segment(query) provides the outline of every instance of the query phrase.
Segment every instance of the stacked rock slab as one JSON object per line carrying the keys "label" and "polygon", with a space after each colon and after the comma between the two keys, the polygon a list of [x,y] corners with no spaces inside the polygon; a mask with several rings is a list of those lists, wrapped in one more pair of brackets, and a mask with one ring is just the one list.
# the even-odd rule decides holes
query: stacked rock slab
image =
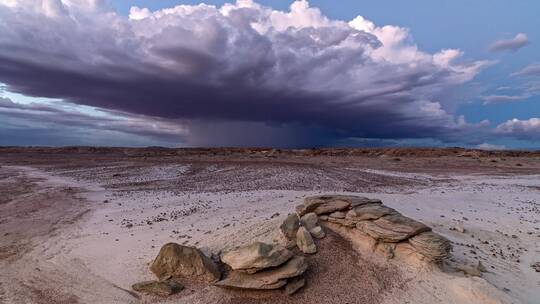
{"label": "stacked rock slab", "polygon": [[286,285],[290,281],[295,283],[289,290],[294,289],[298,284],[298,277],[302,275],[307,269],[307,263],[305,258],[301,256],[296,256],[289,250],[280,246],[275,246],[268,244],[257,242],[250,245],[239,248],[228,252],[223,255],[221,259],[225,264],[229,265],[232,269],[226,278],[216,283],[215,286],[245,289],[265,290],[272,289],[277,289]]}
{"label": "stacked rock slab", "polygon": [[248,273],[253,273],[266,268],[275,267],[280,265],[287,261],[293,256],[292,252],[280,246],[275,246],[259,242],[254,243],[225,253],[221,258],[223,262],[230,266],[232,270],[236,270]]}
{"label": "stacked rock slab", "polygon": [[296,207],[298,215],[310,211],[317,214],[320,220],[332,223],[351,229],[355,229],[374,240],[375,245],[374,250],[389,258],[394,257],[394,249],[407,247],[421,255],[424,260],[431,262],[439,262],[449,255],[451,248],[450,242],[445,238],[431,231],[431,228],[422,223],[402,215],[397,211],[382,204],[380,200],[357,196],[345,195],[324,195],[320,196],[305,197],[304,204]]}
{"label": "stacked rock slab", "polygon": [[296,278],[304,273],[307,269],[307,263],[304,257],[299,256],[295,256],[281,266],[267,269],[256,273],[250,274],[244,272],[232,271],[225,279],[218,282],[214,285],[225,287],[244,289],[267,290],[280,288],[286,285],[288,279]]}

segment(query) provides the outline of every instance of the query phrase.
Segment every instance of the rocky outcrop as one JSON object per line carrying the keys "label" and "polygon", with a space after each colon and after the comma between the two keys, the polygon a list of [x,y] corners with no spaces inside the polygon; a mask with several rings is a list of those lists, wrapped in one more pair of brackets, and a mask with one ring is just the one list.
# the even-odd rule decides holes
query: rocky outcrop
{"label": "rocky outcrop", "polygon": [[279,266],[293,257],[293,253],[289,250],[281,246],[276,246],[259,242],[254,243],[225,253],[221,258],[221,260],[232,268],[232,269],[249,273],[253,273],[266,268]]}
{"label": "rocky outcrop", "polygon": [[153,262],[150,268],[153,273],[161,280],[177,277],[181,277],[193,280],[205,282],[214,282],[219,280],[221,276],[219,269],[215,263],[211,259],[206,256],[197,248],[184,246],[174,243],[168,243],[161,248],[158,255]]}
{"label": "rocky outcrop", "polygon": [[173,280],[168,280],[164,281],[148,281],[137,283],[132,285],[132,289],[138,292],[145,293],[145,294],[163,296],[168,296],[181,291],[184,288],[181,284]]}
{"label": "rocky outcrop", "polygon": [[317,252],[317,248],[311,235],[309,231],[304,227],[300,227],[298,230],[296,238],[298,248],[304,253],[308,254],[312,254]]}
{"label": "rocky outcrop", "polygon": [[296,256],[281,266],[272,268],[252,274],[236,271],[232,271],[225,279],[220,281],[215,284],[216,286],[225,287],[245,289],[256,289],[260,290],[275,289],[281,288],[287,284],[287,279],[296,277],[302,275],[307,269],[308,265],[305,258],[300,256]]}
{"label": "rocky outcrop", "polygon": [[[306,197],[303,205],[319,204],[318,209],[326,208],[325,214],[319,214],[319,220],[326,223],[328,227],[339,230],[364,248],[386,258],[391,259],[397,256],[407,258],[414,257],[425,261],[438,263],[448,256],[451,249],[451,244],[447,239],[435,233],[431,232],[431,228],[422,223],[407,217],[395,210],[382,204],[380,200],[361,197],[337,195]],[[332,208],[323,206],[334,206],[329,203],[344,202],[343,206],[348,203],[348,208],[330,211]]]}
{"label": "rocky outcrop", "polygon": [[321,224],[341,234],[344,230],[348,237],[356,244],[355,248],[368,248],[372,252],[389,259],[400,257],[418,257],[424,261],[438,263],[448,256],[451,246],[447,239],[435,233],[426,225],[403,215],[393,209],[383,205],[380,200],[348,195],[324,195],[305,198],[304,203],[296,208],[297,213],[289,214],[279,227],[278,236],[282,245],[274,245],[258,242],[228,251],[221,256],[226,277],[220,281],[220,272],[216,264],[197,249],[172,243],[164,245],[150,268],[161,280],[144,282],[133,285],[133,289],[141,292],[158,295],[169,295],[182,289],[182,286],[170,278],[179,277],[213,283],[217,286],[231,288],[263,290],[284,288],[285,293],[292,295],[307,283],[303,275],[309,266],[305,256],[293,254],[300,251],[304,254],[317,254],[317,246],[314,240],[325,237],[325,232]]}

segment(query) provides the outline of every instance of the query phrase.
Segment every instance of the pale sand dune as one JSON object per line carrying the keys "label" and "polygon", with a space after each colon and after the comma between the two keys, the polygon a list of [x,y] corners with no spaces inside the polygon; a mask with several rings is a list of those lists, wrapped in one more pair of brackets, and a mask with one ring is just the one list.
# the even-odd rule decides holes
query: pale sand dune
{"label": "pale sand dune", "polygon": [[[16,193],[13,201],[0,205],[2,236],[0,247],[0,299],[5,303],[223,303],[263,303],[269,299],[225,291],[216,287],[192,286],[168,299],[141,297],[129,290],[132,283],[153,278],[147,267],[164,243],[175,242],[201,247],[209,254],[256,240],[271,241],[277,226],[304,196],[323,193],[328,191],[261,190],[217,191],[180,191],[172,187],[162,187],[160,183],[169,180],[182,182],[187,166],[163,165],[142,169],[108,164],[112,168],[118,166],[118,177],[103,179],[105,169],[98,167],[65,169],[50,167],[46,170],[25,166],[4,166],[0,168],[2,176],[2,191],[10,191],[27,184],[26,189]],[[534,303],[540,295],[540,275],[529,266],[540,259],[539,203],[538,176],[495,176],[440,174],[435,175],[403,173],[383,170],[369,170],[380,179],[386,175],[410,182],[410,187],[401,183],[380,186],[377,192],[353,193],[382,199],[385,203],[406,215],[424,222],[455,243],[451,264],[476,264],[480,259],[488,271],[482,278],[467,278],[459,274],[428,270],[411,271],[395,268],[395,281],[388,281],[388,290],[376,299],[382,303]],[[316,290],[329,288],[315,286],[320,280],[315,277],[311,285],[293,298],[284,300],[293,303],[314,302],[329,303],[316,296]],[[345,295],[363,291],[356,280],[353,286],[336,286],[328,291]],[[459,220],[465,228],[465,234],[450,230]],[[204,167],[200,170],[228,172],[218,165]],[[300,174],[293,169],[281,173],[294,180]],[[366,263],[371,263],[367,257],[358,257]],[[368,303],[366,299],[357,298],[359,303]],[[146,183],[133,185],[134,179]],[[156,186],[150,183],[156,180],[160,181]],[[419,186],[412,186],[417,180]]]}

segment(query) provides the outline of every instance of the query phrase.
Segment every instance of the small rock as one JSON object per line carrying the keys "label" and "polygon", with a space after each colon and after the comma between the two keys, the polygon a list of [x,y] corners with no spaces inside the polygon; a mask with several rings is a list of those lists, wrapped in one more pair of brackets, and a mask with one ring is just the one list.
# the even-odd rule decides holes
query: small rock
{"label": "small rock", "polygon": [[540,272],[540,262],[536,262],[535,264],[534,262],[531,266],[536,272]]}
{"label": "small rock", "polygon": [[321,239],[325,237],[326,236],[324,231],[321,226],[317,226],[310,230],[309,229],[310,234],[314,237],[318,239]]}
{"label": "small rock", "polygon": [[147,294],[162,296],[168,296],[178,292],[182,290],[183,286],[177,282],[173,280],[167,280],[165,281],[148,281],[137,283],[132,285],[132,289],[138,292],[141,292]]}
{"label": "small rock", "polygon": [[298,218],[297,214],[289,214],[282,224],[281,223],[280,228],[283,233],[286,237],[290,239],[294,239],[296,236],[297,231],[300,226],[300,222]]}
{"label": "small rock", "polygon": [[318,218],[316,214],[314,213],[308,213],[306,214],[300,218],[300,223],[308,230],[310,230],[316,227],[318,223]]}
{"label": "small rock", "polygon": [[305,279],[301,277],[296,277],[291,279],[290,278],[287,282],[287,284],[285,287],[285,293],[288,295],[292,295],[305,286]]}
{"label": "small rock", "polygon": [[305,228],[306,227],[300,227],[298,230],[296,238],[298,248],[303,252],[308,254],[312,254],[317,252],[317,249],[315,244],[311,235]]}
{"label": "small rock", "polygon": [[487,272],[487,270],[484,265],[483,265],[481,261],[478,261],[478,263],[476,267],[478,271],[479,270],[481,272]]}
{"label": "small rock", "polygon": [[461,223],[458,223],[454,228],[454,230],[461,233],[465,233],[466,230],[465,229]]}

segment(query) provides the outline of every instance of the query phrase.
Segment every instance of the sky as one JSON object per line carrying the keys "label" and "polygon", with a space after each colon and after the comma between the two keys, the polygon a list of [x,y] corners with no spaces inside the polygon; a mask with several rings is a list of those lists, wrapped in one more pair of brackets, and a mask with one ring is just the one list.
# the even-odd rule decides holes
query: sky
{"label": "sky", "polygon": [[0,0],[0,145],[62,146],[69,145],[126,146],[269,146],[282,148],[348,146],[457,146],[488,149],[540,149],[540,17],[540,2],[533,0],[511,1],[475,0],[432,1],[426,0],[338,1],[223,1],[136,0]]}

